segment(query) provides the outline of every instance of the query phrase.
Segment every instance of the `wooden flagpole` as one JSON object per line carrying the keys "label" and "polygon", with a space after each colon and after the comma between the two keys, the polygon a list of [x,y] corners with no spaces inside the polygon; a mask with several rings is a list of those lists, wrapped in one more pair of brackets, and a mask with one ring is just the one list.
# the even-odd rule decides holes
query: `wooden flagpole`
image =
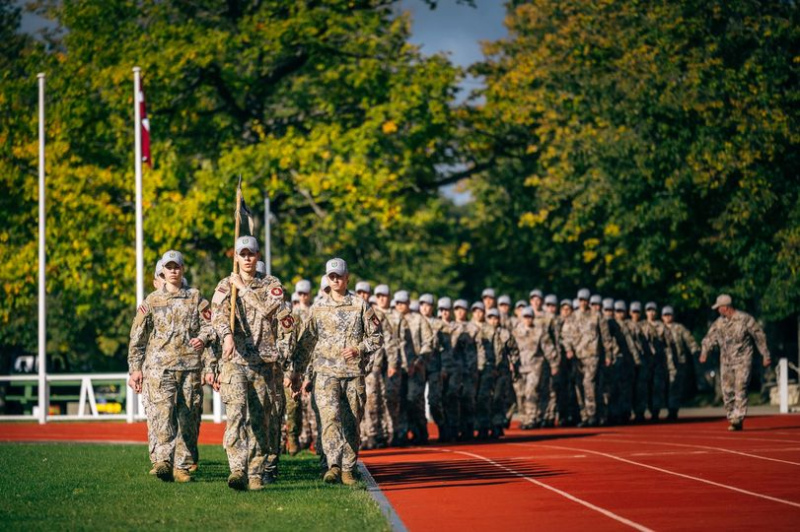
{"label": "wooden flagpole", "polygon": [[[241,178],[240,174],[238,184],[236,197],[235,220],[234,256],[233,273],[238,275],[239,269],[239,265],[236,259],[236,252],[235,247],[239,237],[240,229],[241,203],[242,201]],[[231,305],[230,322],[231,334],[233,334],[235,321],[235,316],[237,293],[237,287],[231,282]]]}

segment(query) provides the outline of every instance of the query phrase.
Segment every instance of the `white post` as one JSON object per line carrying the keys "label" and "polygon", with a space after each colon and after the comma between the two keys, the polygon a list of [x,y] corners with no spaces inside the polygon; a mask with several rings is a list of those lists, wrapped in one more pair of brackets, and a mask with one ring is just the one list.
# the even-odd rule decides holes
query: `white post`
{"label": "white post", "polygon": [[780,358],[778,367],[780,410],[779,410],[781,414],[787,414],[789,410],[788,404],[789,400],[788,393],[788,358]]}
{"label": "white post", "polygon": [[222,422],[222,405],[221,396],[219,392],[213,390],[213,417],[214,423],[219,424]]}
{"label": "white post", "polygon": [[269,195],[266,193],[264,202],[265,204],[265,215],[264,213],[265,221],[264,225],[265,227],[265,257],[266,273],[271,276],[271,235],[270,220],[271,216]]}
{"label": "white post", "polygon": [[46,373],[46,277],[45,265],[46,258],[45,247],[45,115],[45,73],[38,73],[39,99],[39,244],[38,308],[38,387],[39,423],[44,425],[47,421],[47,416],[49,408],[49,398]]}
{"label": "white post", "polygon": [[[140,102],[142,98],[141,92],[140,73],[140,67],[133,67],[134,77],[134,104],[135,132],[134,136],[135,142],[135,193],[136,253],[136,287],[137,307],[142,304],[144,297],[144,273],[143,250],[143,223],[142,200],[142,137],[141,132],[142,122]],[[135,391],[131,389],[131,400],[126,403],[126,409],[127,423],[135,422],[137,400]]]}

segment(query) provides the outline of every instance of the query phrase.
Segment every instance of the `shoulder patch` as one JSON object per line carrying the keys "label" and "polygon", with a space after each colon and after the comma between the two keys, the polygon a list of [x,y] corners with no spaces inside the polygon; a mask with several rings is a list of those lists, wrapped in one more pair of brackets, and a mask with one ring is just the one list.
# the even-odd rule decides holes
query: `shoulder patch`
{"label": "shoulder patch", "polygon": [[147,305],[143,304],[141,304],[138,308],[138,312],[143,315],[145,315],[149,312],[149,308]]}
{"label": "shoulder patch", "polygon": [[275,297],[281,297],[283,296],[283,292],[282,288],[276,286],[270,290],[270,294]]}
{"label": "shoulder patch", "polygon": [[294,319],[291,315],[287,315],[287,316],[281,319],[280,323],[283,328],[288,330],[292,328],[294,324]]}
{"label": "shoulder patch", "polygon": [[223,294],[223,295],[228,293],[228,287],[225,285],[221,284],[219,285],[218,285],[215,291],[215,292]]}

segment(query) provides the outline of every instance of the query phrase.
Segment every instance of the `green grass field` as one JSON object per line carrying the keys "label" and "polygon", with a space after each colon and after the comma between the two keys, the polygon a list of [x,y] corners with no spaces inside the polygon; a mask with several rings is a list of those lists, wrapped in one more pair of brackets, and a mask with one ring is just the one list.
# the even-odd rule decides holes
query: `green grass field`
{"label": "green grass field", "polygon": [[0,444],[0,530],[131,530],[135,529],[290,530],[389,530],[388,524],[364,486],[353,488],[326,485],[320,480],[316,457],[306,451],[295,457],[281,456],[279,482],[259,492],[236,492],[227,487],[228,466],[224,451],[218,446],[200,445],[200,468],[195,474],[195,482],[188,484],[165,483],[147,474],[149,463],[144,445],[59,444]]}

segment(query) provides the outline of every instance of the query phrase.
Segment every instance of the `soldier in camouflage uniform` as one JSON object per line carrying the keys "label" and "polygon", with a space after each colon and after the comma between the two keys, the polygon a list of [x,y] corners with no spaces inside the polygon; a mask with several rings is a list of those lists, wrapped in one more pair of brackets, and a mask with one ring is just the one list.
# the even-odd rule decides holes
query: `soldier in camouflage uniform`
{"label": "soldier in camouflage uniform", "polygon": [[477,338],[477,387],[475,399],[475,420],[478,433],[478,439],[483,440],[488,439],[491,428],[492,406],[492,396],[494,389],[494,383],[496,375],[495,357],[491,342],[491,336],[493,329],[485,322],[485,304],[481,302],[476,302],[471,305],[472,315],[472,323],[479,332]]}
{"label": "soldier in camouflage uniform", "polygon": [[558,398],[560,389],[563,388],[562,380],[563,372],[561,371],[562,359],[560,347],[560,327],[558,324],[556,312],[558,307],[558,300],[556,294],[548,294],[544,299],[544,315],[548,320],[552,322],[552,330],[554,335],[555,351],[556,356],[552,361],[546,358],[545,359],[544,375],[546,376],[547,389],[541,394],[542,406],[542,420],[541,424],[543,428],[551,428],[555,426],[558,412]]}
{"label": "soldier in camouflage uniform", "polygon": [[573,361],[566,358],[565,338],[569,333],[571,326],[574,309],[572,300],[564,299],[559,303],[559,314],[555,321],[556,337],[557,341],[556,346],[560,359],[559,374],[557,378],[559,382],[558,399],[558,410],[559,426],[574,426],[578,424],[580,417],[580,409],[577,397],[577,390],[576,375]]}
{"label": "soldier in camouflage uniform", "polygon": [[412,434],[412,444],[425,444],[428,440],[427,421],[425,411],[425,392],[427,367],[435,348],[435,336],[428,320],[418,313],[411,312],[407,292],[399,290],[395,295],[396,311],[403,315],[407,324],[412,344],[412,349],[406,351],[408,356],[407,362],[408,374],[406,402],[408,427]]}
{"label": "soldier in camouflage uniform", "polygon": [[[365,384],[366,392],[366,400],[361,427],[361,448],[366,450],[384,447],[388,444],[390,429],[387,433],[387,428],[390,426],[385,418],[388,414],[385,401],[385,391],[384,376],[387,366],[387,351],[394,348],[391,325],[383,312],[378,307],[376,299],[376,306],[370,305],[373,309],[380,322],[383,339],[383,346],[374,352],[366,368]],[[363,281],[356,284],[356,294],[369,303],[371,289],[369,283]]]}
{"label": "soldier in camouflage uniform", "polygon": [[490,438],[497,439],[504,435],[504,428],[506,424],[506,414],[508,402],[507,395],[510,389],[511,373],[511,366],[518,364],[519,352],[514,336],[505,328],[500,326],[500,314],[498,309],[490,309],[487,313],[487,326],[484,330],[490,338],[491,349],[494,351],[495,369],[494,389],[492,394],[491,427]]}
{"label": "soldier in camouflage uniform", "polygon": [[572,316],[569,330],[564,337],[567,358],[574,359],[578,399],[581,407],[581,427],[597,426],[597,403],[598,369],[601,359],[604,355],[604,349],[611,349],[607,321],[589,309],[589,290],[581,289],[578,294],[579,308]]}
{"label": "soldier in camouflage uniform", "polygon": [[676,421],[678,417],[678,412],[680,408],[686,373],[686,367],[689,357],[699,355],[699,348],[692,335],[686,327],[674,321],[673,310],[669,305],[662,308],[662,319],[666,329],[667,340],[672,356],[668,363],[669,376],[668,397],[668,421]]}
{"label": "soldier in camouflage uniform", "polygon": [[511,329],[511,325],[509,321],[512,316],[510,310],[511,312],[511,298],[506,294],[502,294],[504,295],[499,296],[497,302],[497,307],[500,313],[500,326],[505,328],[510,331]]}
{"label": "soldier in camouflage uniform", "polygon": [[[387,358],[387,373],[386,386],[387,406],[392,423],[393,433],[391,444],[395,446],[404,446],[408,444],[408,422],[407,409],[408,375],[409,361],[414,359],[415,355],[413,341],[408,323],[403,314],[396,307],[395,299],[393,298],[390,305],[390,310],[386,314],[392,327],[397,347],[396,351],[397,357]],[[385,296],[378,295],[379,304],[382,308],[389,294]],[[401,293],[402,298],[408,301],[408,293]]]}
{"label": "soldier in camouflage uniform", "polygon": [[645,421],[645,412],[648,408],[648,393],[651,369],[653,361],[653,352],[645,333],[645,323],[642,319],[642,304],[638,301],[632,301],[630,307],[630,326],[639,355],[638,360],[635,360],[634,373],[634,394],[633,401],[634,421],[640,423]]}
{"label": "soldier in camouflage uniform", "polygon": [[443,376],[444,368],[452,366],[452,351],[450,340],[450,329],[448,324],[433,315],[434,299],[432,294],[423,294],[420,298],[420,313],[430,324],[434,337],[433,341],[434,349],[429,360],[426,372],[426,378],[428,393],[428,405],[431,416],[439,431],[439,441],[442,442],[442,434],[448,440],[448,429],[444,414],[443,395]]}
{"label": "soldier in camouflage uniform", "polygon": [[555,328],[553,320],[543,315],[535,317],[533,308],[527,307],[521,312],[522,320],[513,331],[519,351],[519,372],[524,383],[524,409],[520,411],[522,417],[520,429],[527,430],[539,427],[542,421],[541,402],[541,394],[547,390],[546,381],[548,376],[545,370],[545,360],[550,360],[550,368],[557,368],[556,364],[558,355],[555,342]]}
{"label": "soldier in camouflage uniform", "polygon": [[633,406],[635,383],[635,368],[641,365],[641,347],[636,338],[637,330],[633,323],[627,319],[627,306],[625,302],[617,299],[614,303],[614,321],[621,337],[617,342],[620,348],[621,360],[619,371],[619,413],[620,417],[619,422],[625,424],[629,422]]}
{"label": "soldier in camouflage uniform", "polygon": [[447,350],[442,351],[442,360],[443,405],[445,424],[445,429],[440,431],[439,442],[444,443],[451,442],[457,438],[460,425],[460,405],[463,353],[463,346],[458,344],[458,333],[454,330],[453,311],[453,305],[450,298],[444,297],[438,300],[437,305],[441,319],[442,333],[448,336],[446,343],[449,349],[449,355]]}
{"label": "soldier in camouflage uniform", "polygon": [[[401,394],[403,387],[404,344],[401,337],[402,332],[396,328],[396,321],[404,322],[401,315],[399,320],[393,321],[394,310],[390,306],[390,290],[388,285],[382,284],[375,287],[375,295],[377,303],[376,313],[381,321],[385,344],[384,346],[385,364],[382,369],[382,395],[378,407],[381,413],[383,440],[378,442],[379,446],[390,445],[394,444],[396,435],[400,430],[398,424],[401,420]],[[383,324],[387,326],[383,330]]]}
{"label": "soldier in camouflage uniform", "polygon": [[148,295],[140,307],[131,329],[128,361],[130,377],[129,383],[136,393],[144,393],[147,397],[148,433],[156,441],[152,451],[155,473],[160,480],[186,482],[192,480],[188,470],[193,463],[192,449],[196,450],[198,434],[197,409],[202,400],[201,390],[203,376],[212,383],[215,370],[214,359],[204,355],[206,346],[212,339],[213,332],[201,313],[205,301],[197,290],[183,287],[184,260],[180,252],[168,251],[162,258],[165,282],[161,288]]}
{"label": "soldier in camouflage uniform", "polygon": [[313,388],[322,428],[322,444],[329,468],[323,478],[326,483],[342,483],[349,485],[357,483],[354,473],[357,463],[360,441],[360,427],[366,396],[364,377],[365,368],[372,354],[382,346],[382,336],[379,319],[372,308],[362,299],[347,292],[349,276],[346,262],[338,257],[326,262],[326,274],[331,289],[330,293],[312,307],[309,319],[304,325],[299,337],[296,356],[299,362],[313,361],[315,379]]}
{"label": "soldier in camouflage uniform", "polygon": [[[315,420],[310,404],[310,397],[306,394],[297,394],[292,392],[290,371],[285,371],[284,376],[284,392],[286,409],[286,451],[293,456],[297,454],[301,448],[309,448],[314,438],[315,428]],[[292,315],[297,326],[300,327],[309,314],[309,309],[311,285],[310,281],[304,279],[295,283],[295,292],[296,302],[292,307]]]}
{"label": "soldier in camouflage uniform", "polygon": [[730,423],[729,430],[734,431],[742,430],[748,402],[747,388],[749,384],[755,348],[761,355],[764,368],[770,366],[771,359],[765,335],[762,329],[752,316],[734,308],[730,295],[721,294],[712,308],[719,311],[720,316],[712,325],[702,342],[700,362],[704,364],[711,350],[719,350],[720,356],[722,392],[727,418]]}
{"label": "soldier in camouflage uniform", "polygon": [[648,302],[645,306],[646,321],[642,323],[642,329],[651,353],[648,381],[649,408],[651,415],[651,421],[659,421],[660,412],[667,406],[668,362],[672,360],[672,353],[671,346],[667,341],[667,330],[663,323],[657,319],[657,306],[655,302]]}
{"label": "soldier in camouflage uniform", "polygon": [[[269,425],[282,414],[284,393],[282,389],[283,366],[292,351],[295,324],[294,319],[284,305],[284,292],[279,280],[271,275],[261,279],[255,278],[259,249],[256,239],[250,235],[237,239],[235,250],[240,272],[222,280],[217,285],[212,302],[212,322],[218,336],[222,339],[223,353],[218,379],[221,396],[226,408],[227,420],[223,443],[227,454],[231,473],[228,479],[229,488],[258,490],[263,488],[264,481],[275,477],[280,447],[279,432]],[[233,331],[230,324],[232,288],[237,288],[236,316]]]}
{"label": "soldier in camouflage uniform", "polygon": [[467,320],[468,302],[459,298],[453,305],[456,320],[452,326],[454,339],[453,343],[455,359],[461,361],[460,422],[458,440],[467,441],[474,438],[475,418],[476,407],[475,403],[478,375],[478,350],[483,348],[479,345],[480,327]]}

